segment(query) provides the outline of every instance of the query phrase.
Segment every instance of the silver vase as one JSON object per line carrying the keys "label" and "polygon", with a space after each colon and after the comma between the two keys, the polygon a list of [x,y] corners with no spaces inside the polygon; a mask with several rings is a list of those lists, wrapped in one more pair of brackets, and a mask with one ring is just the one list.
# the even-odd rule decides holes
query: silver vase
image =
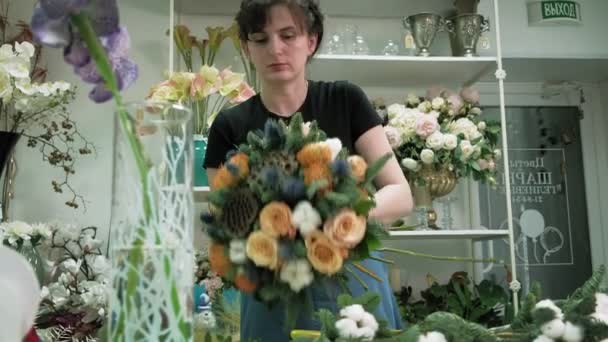
{"label": "silver vase", "polygon": [[477,55],[476,47],[482,32],[486,32],[489,31],[489,20],[478,14],[461,14],[447,20],[445,24],[447,32],[449,32],[453,53],[456,56],[472,57]]}
{"label": "silver vase", "polygon": [[430,13],[420,13],[403,18],[403,26],[410,31],[414,39],[417,49],[417,56],[430,56],[429,49],[436,35],[436,33],[444,29],[444,21],[442,17],[436,14]]}

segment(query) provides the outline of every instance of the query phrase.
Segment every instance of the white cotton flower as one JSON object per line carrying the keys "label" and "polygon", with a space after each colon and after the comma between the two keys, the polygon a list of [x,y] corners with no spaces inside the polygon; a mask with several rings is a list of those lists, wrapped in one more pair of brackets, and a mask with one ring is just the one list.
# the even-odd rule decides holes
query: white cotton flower
{"label": "white cotton flower", "polygon": [[89,235],[84,235],[86,236],[83,236],[80,242],[83,249],[87,251],[92,251],[97,249],[100,248],[103,242],[101,240],[93,238],[93,237]]}
{"label": "white cotton flower", "polygon": [[61,284],[57,282],[58,283],[53,283],[49,285],[48,289],[50,298],[54,304],[58,308],[67,303],[70,292],[66,287]]}
{"label": "white cotton flower", "polygon": [[565,331],[565,324],[561,319],[557,318],[542,325],[541,328],[541,332],[546,336],[555,339],[559,338],[563,336]]}
{"label": "white cotton flower", "polygon": [[32,232],[34,235],[38,235],[45,239],[50,238],[52,234],[52,232],[49,226],[43,223],[37,223],[32,225]]}
{"label": "white cotton flower", "polygon": [[229,255],[230,261],[236,264],[243,264],[247,261],[246,250],[246,241],[239,239],[232,239],[230,243]]}
{"label": "white cotton flower", "polygon": [[563,319],[563,313],[562,311],[553,301],[549,299],[545,299],[540,301],[536,303],[535,308],[536,309],[543,308],[547,308],[551,310],[556,314],[556,318],[561,319]]}
{"label": "white cotton flower", "polygon": [[340,316],[348,318],[357,322],[361,321],[364,315],[365,311],[362,305],[358,304],[354,304],[345,307],[340,310]]}
{"label": "white cotton flower", "polygon": [[608,295],[607,295],[603,293],[596,293],[595,296],[596,301],[595,312],[598,313],[608,315]]}
{"label": "white cotton flower", "polygon": [[82,263],[82,259],[79,259],[78,262],[73,259],[68,259],[61,264],[63,269],[73,274],[75,274],[79,272]]}
{"label": "white cotton flower", "polygon": [[426,147],[430,148],[434,150],[438,150],[442,149],[445,143],[445,138],[443,134],[439,131],[436,131],[430,135],[426,140]]}
{"label": "white cotton flower", "polygon": [[440,332],[434,331],[430,332],[426,333],[428,334],[420,335],[418,341],[419,342],[447,342],[447,340],[445,336]]}
{"label": "white cotton flower", "polygon": [[551,338],[541,334],[542,335],[540,335],[532,341],[535,342],[552,342],[555,340]]}
{"label": "white cotton flower", "polygon": [[401,165],[407,169],[414,171],[416,171],[417,170],[419,165],[417,161],[411,158],[405,158],[401,160]]}
{"label": "white cotton flower", "polygon": [[375,335],[375,330],[372,329],[368,327],[360,327],[355,331],[355,335],[354,337],[362,340],[363,341],[372,341]]}
{"label": "white cotton flower", "polygon": [[456,135],[452,134],[444,134],[444,144],[443,148],[446,150],[453,150],[457,147],[458,143],[458,140]]}
{"label": "white cotton flower", "polygon": [[563,335],[562,338],[565,342],[580,342],[582,341],[584,336],[582,328],[580,326],[572,324],[571,322],[566,322],[565,326],[565,330]]}
{"label": "white cotton flower", "polygon": [[335,327],[338,331],[339,336],[345,338],[355,338],[355,334],[358,327],[356,321],[353,320],[349,318],[344,318],[337,320],[335,323]]}
{"label": "white cotton flower", "polygon": [[310,121],[306,122],[303,122],[301,127],[302,131],[302,134],[305,138],[310,133],[310,129],[311,123]]}
{"label": "white cotton flower", "polygon": [[3,44],[0,48],[0,62],[2,62],[8,59],[15,57],[14,50],[13,52],[13,47],[11,44],[5,43],[7,44]]}
{"label": "white cotton flower", "polygon": [[605,314],[596,312],[591,315],[591,317],[607,325],[608,325],[608,314]]}
{"label": "white cotton flower", "polygon": [[306,201],[301,201],[295,207],[291,217],[292,223],[300,232],[303,236],[307,236],[316,230],[321,224],[322,220],[320,215],[310,202]]}
{"label": "white cotton flower", "polygon": [[331,139],[326,139],[325,142],[329,147],[331,151],[331,157],[334,161],[336,157],[342,148],[342,143],[340,139],[338,138],[329,138]]}
{"label": "white cotton flower", "polygon": [[445,104],[445,102],[444,98],[440,97],[436,97],[432,100],[431,105],[432,109],[437,110],[441,109]]}
{"label": "white cotton flower", "polygon": [[482,121],[481,121],[477,124],[477,128],[481,131],[484,131],[486,128],[486,122]]}
{"label": "white cotton flower", "polygon": [[370,328],[374,333],[378,330],[379,326],[379,325],[376,319],[372,314],[368,312],[364,312],[363,316],[360,321],[360,326]]}
{"label": "white cotton flower", "polygon": [[420,154],[421,161],[425,164],[432,164],[434,160],[434,153],[432,150],[428,149],[423,149]]}
{"label": "white cotton flower", "polygon": [[108,261],[106,257],[102,255],[96,255],[89,261],[88,259],[89,266],[94,274],[95,275],[104,275],[110,270],[110,266]]}
{"label": "white cotton flower", "polygon": [[387,107],[387,112],[389,119],[391,119],[402,116],[404,114],[405,114],[406,109],[405,105],[394,103],[396,104],[392,104]]}
{"label": "white cotton flower", "polygon": [[298,292],[313,282],[314,276],[310,265],[306,259],[298,259],[289,261],[282,267],[280,274],[280,278],[283,282],[287,283],[294,292]]}

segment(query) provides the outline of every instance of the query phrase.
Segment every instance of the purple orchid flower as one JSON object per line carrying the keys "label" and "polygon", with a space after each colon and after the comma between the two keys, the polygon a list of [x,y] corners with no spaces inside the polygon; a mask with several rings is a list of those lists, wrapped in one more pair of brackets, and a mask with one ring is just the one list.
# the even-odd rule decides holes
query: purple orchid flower
{"label": "purple orchid flower", "polygon": [[97,70],[96,66],[90,55],[88,50],[78,32],[71,24],[70,14],[86,13],[90,19],[93,28],[105,49],[116,77],[119,90],[123,90],[133,83],[137,77],[138,71],[137,66],[127,55],[130,43],[126,28],[119,26],[119,18],[116,0],[39,0],[34,10],[31,23],[33,33],[36,40],[43,45],[64,48],[64,60],[69,64],[74,66],[74,71],[85,82],[95,84],[88,96],[95,102],[104,102],[112,98],[112,94],[106,87],[103,79]]}

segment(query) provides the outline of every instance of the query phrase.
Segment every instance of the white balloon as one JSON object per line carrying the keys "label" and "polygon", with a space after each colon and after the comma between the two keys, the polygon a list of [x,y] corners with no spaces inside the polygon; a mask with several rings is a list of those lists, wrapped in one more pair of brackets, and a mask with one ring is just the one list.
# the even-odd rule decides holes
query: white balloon
{"label": "white balloon", "polygon": [[0,293],[0,341],[21,341],[33,325],[37,312],[40,299],[40,286],[36,276],[32,268],[25,258],[18,253],[9,248],[0,245]]}
{"label": "white balloon", "polygon": [[538,210],[532,209],[527,209],[521,214],[520,219],[520,223],[522,231],[525,235],[533,239],[535,239],[540,236],[543,232],[545,228],[545,221],[543,216]]}

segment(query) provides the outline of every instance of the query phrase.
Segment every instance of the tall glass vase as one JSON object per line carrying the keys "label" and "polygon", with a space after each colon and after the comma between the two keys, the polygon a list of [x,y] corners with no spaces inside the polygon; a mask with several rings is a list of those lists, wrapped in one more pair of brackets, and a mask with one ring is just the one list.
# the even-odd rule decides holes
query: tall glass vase
{"label": "tall glass vase", "polygon": [[194,260],[193,247],[192,140],[190,124],[191,110],[180,105],[165,103],[139,102],[129,104],[117,111],[114,144],[113,194],[111,228],[109,245],[112,264],[110,307],[108,338],[112,341],[192,341],[192,297]]}

